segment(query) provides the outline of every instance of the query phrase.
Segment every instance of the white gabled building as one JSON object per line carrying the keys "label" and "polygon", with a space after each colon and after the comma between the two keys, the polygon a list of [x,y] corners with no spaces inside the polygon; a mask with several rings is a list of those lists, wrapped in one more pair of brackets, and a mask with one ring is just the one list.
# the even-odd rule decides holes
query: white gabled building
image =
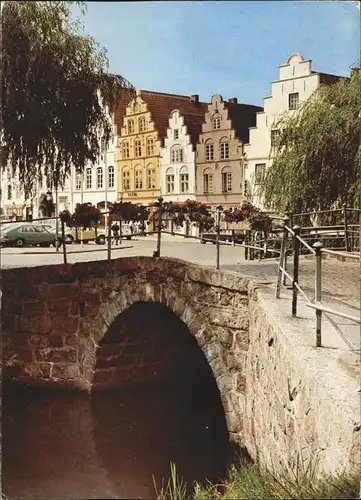
{"label": "white gabled building", "polygon": [[257,121],[256,126],[249,129],[249,143],[244,146],[245,158],[245,180],[244,193],[255,205],[265,208],[259,195],[258,188],[271,161],[270,155],[272,142],[276,140],[278,132],[275,124],[282,114],[286,112],[293,113],[302,102],[307,100],[320,84],[331,84],[336,82],[342,77],[312,71],[312,60],[305,60],[299,53],[294,53],[288,59],[286,63],[280,66],[279,79],[271,83],[271,96],[264,98],[264,111],[257,113]]}
{"label": "white gabled building", "polygon": [[194,100],[189,112],[176,109],[172,111],[169,120],[169,126],[167,130],[167,136],[164,141],[164,146],[161,150],[160,157],[160,186],[161,194],[165,201],[183,202],[189,199],[195,200],[196,196],[196,184],[195,147],[202,129],[202,125],[207,108],[207,104],[199,102],[198,96],[192,96]]}

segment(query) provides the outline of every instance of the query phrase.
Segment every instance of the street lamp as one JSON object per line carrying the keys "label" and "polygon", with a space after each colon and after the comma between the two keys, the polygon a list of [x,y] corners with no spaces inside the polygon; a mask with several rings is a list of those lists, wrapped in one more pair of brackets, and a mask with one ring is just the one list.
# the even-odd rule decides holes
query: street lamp
{"label": "street lamp", "polygon": [[216,222],[216,266],[217,271],[219,269],[220,251],[219,239],[220,231],[220,222],[221,214],[223,210],[223,206],[221,205],[217,205],[219,206],[216,206],[217,215]]}

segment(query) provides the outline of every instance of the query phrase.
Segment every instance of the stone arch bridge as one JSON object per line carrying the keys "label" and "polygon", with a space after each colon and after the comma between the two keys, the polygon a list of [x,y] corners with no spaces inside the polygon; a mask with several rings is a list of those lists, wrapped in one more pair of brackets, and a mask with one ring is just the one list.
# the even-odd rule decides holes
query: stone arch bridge
{"label": "stone arch bridge", "polygon": [[[348,374],[340,373],[339,353],[319,350],[306,343],[302,328],[298,333],[296,324],[284,323],[277,309],[283,302],[273,300],[273,291],[257,288],[248,279],[239,274],[214,270],[174,259],[145,257],[133,257],[113,260],[24,268],[5,269],[2,273],[2,324],[3,380],[89,391],[134,381],[129,374],[139,373],[141,381],[149,378],[151,374],[161,372],[157,352],[147,353],[148,345],[137,345],[136,336],[117,357],[121,366],[104,365],[97,373],[98,354],[103,349],[110,350],[110,358],[117,356],[113,346],[106,344],[107,337],[117,319],[137,303],[157,303],[182,320],[200,348],[212,371],[219,390],[231,439],[247,447],[249,453],[263,465],[280,470],[287,468],[294,470],[300,459],[307,460],[317,453],[321,472],[331,473],[346,467],[359,466],[360,422],[354,379]],[[339,404],[340,394],[344,395],[343,404]]]}

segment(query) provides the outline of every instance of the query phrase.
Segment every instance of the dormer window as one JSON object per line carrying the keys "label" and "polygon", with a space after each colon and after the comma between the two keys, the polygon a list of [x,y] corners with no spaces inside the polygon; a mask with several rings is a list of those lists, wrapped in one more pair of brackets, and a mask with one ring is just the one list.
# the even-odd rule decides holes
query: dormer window
{"label": "dormer window", "polygon": [[213,130],[217,130],[220,129],[221,125],[221,121],[220,117],[217,117],[213,118]]}
{"label": "dormer window", "polygon": [[178,140],[179,138],[179,129],[174,129],[174,140]]}

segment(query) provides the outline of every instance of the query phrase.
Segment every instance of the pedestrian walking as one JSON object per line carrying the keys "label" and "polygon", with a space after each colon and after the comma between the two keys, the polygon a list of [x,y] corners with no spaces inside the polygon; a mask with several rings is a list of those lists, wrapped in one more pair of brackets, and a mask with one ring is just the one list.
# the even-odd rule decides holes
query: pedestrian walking
{"label": "pedestrian walking", "polygon": [[120,227],[118,223],[116,221],[111,227],[112,232],[113,234],[113,238],[116,245],[118,245],[120,240]]}

